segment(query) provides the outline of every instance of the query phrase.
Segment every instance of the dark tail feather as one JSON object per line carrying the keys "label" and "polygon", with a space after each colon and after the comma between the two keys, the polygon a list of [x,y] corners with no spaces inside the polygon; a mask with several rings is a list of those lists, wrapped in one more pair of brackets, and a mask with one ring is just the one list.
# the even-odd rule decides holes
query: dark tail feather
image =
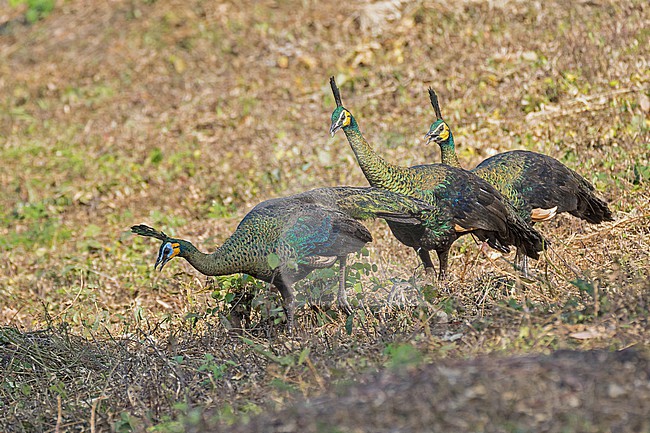
{"label": "dark tail feather", "polygon": [[612,214],[606,203],[598,198],[590,192],[589,193],[578,196],[578,202],[577,209],[569,213],[579,218],[583,219],[592,224],[598,224],[607,221],[613,221],[614,219]]}
{"label": "dark tail feather", "polygon": [[506,233],[504,237],[499,239],[502,245],[513,245],[517,248],[518,252],[523,254],[528,257],[535,259],[539,259],[539,254],[549,243],[543,238],[541,234],[534,229],[531,224],[522,218],[509,203],[505,202],[507,210],[505,217]]}
{"label": "dark tail feather", "polygon": [[472,232],[480,241],[485,242],[492,248],[506,254],[510,252],[509,245],[513,243],[510,238],[504,245],[499,237],[498,233],[494,231],[476,230]]}
{"label": "dark tail feather", "polygon": [[537,259],[539,258],[539,253],[550,243],[543,238],[541,234],[535,230],[532,226],[517,216],[517,220],[512,222],[509,226],[509,228],[514,239],[512,243],[516,246],[518,250],[530,258]]}
{"label": "dark tail feather", "polygon": [[488,237],[487,242],[490,247],[503,253],[508,253],[510,252],[510,248],[506,245],[502,245],[498,239],[492,237]]}
{"label": "dark tail feather", "polygon": [[131,227],[132,233],[142,236],[148,237],[152,237],[163,241],[169,238],[164,232],[156,230],[146,225],[135,225]]}

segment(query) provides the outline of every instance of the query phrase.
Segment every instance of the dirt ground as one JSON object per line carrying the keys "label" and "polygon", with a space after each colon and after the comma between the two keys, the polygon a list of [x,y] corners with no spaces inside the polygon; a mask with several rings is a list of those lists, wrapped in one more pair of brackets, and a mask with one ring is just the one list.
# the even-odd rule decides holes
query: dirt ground
{"label": "dirt ground", "polygon": [[[649,431],[648,363],[650,286],[650,7],[643,1],[516,1],[408,2],[396,0],[349,3],[296,1],[216,2],[160,0],[56,1],[51,12],[31,25],[24,20],[30,4],[0,0],[0,250],[0,431],[499,431],[577,431],[594,432]],[[285,334],[277,294],[244,276],[206,278],[178,259],[160,272],[152,271],[158,244],[131,236],[129,226],[142,222],[189,240],[207,252],[223,242],[250,208],[263,200],[323,186],[368,185],[343,135],[329,136],[330,116],[335,106],[327,80],[335,75],[344,102],[379,155],[405,166],[439,161],[439,150],[422,139],[435,117],[426,93],[429,85],[438,92],[443,114],[453,131],[460,160],[468,169],[494,153],[524,148],[553,156],[588,179],[611,208],[616,221],[595,226],[565,215],[537,227],[553,243],[542,259],[531,264],[536,277],[524,280],[512,267],[513,256],[485,256],[468,236],[457,242],[451,252],[449,282],[434,285],[417,265],[415,253],[396,242],[383,222],[369,223],[375,241],[353,261],[348,279],[349,295],[358,312],[348,321],[331,305],[336,278],[332,271],[316,272],[297,286],[299,305],[295,338]],[[253,311],[242,332],[236,332],[233,312],[249,301]]]}
{"label": "dirt ground", "polygon": [[[248,424],[227,427],[222,431],[261,432],[365,432],[485,431],[490,432],[512,431],[529,432],[562,431],[649,431],[650,425],[647,409],[650,398],[650,370],[647,357],[630,350],[619,352],[591,351],[557,351],[549,356],[540,355],[498,359],[481,357],[468,361],[447,360],[414,368],[384,371],[364,380],[368,382],[329,392],[323,396],[299,403],[278,413],[255,417]],[[194,430],[210,429],[210,425],[201,425]]]}

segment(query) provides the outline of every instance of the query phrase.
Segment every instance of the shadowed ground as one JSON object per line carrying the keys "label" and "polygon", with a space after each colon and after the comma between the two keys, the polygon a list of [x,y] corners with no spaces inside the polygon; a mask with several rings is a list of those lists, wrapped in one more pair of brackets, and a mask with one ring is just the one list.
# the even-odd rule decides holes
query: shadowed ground
{"label": "shadowed ground", "polygon": [[[1,432],[126,431],[178,432],[204,425],[225,431],[249,418],[260,432],[266,423],[291,431],[326,431],[396,430],[401,426],[442,431],[647,431],[647,351],[650,340],[650,66],[650,8],[647,1],[497,1],[365,2],[145,0],[59,0],[43,19],[25,23],[29,2],[0,0],[0,423]],[[279,297],[266,286],[243,275],[206,279],[181,259],[167,265],[162,273],[153,271],[158,245],[130,234],[129,227],[143,223],[191,241],[203,251],[212,251],[230,235],[244,215],[261,201],[323,186],[367,184],[344,137],[327,135],[334,103],[327,79],[334,75],[346,107],[355,115],[364,134],[385,159],[405,165],[435,162],[441,158],[437,146],[426,146],[423,137],[434,118],[426,88],[436,89],[462,164],[467,168],[498,152],[522,148],[551,155],[587,178],[611,207],[616,221],[594,226],[565,215],[537,226],[553,247],[531,266],[537,278],[524,281],[512,267],[513,256],[486,256],[469,236],[459,241],[451,249],[449,282],[435,286],[418,267],[416,254],[395,240],[383,222],[369,224],[374,243],[349,260],[348,296],[358,313],[348,322],[332,305],[337,283],[334,269],[319,271],[297,285],[296,339],[285,335]],[[248,304],[252,312],[247,320],[237,321]],[[632,347],[643,355],[615,352]]]}
{"label": "shadowed ground", "polygon": [[564,432],[644,432],[650,430],[650,364],[646,356],[633,350],[618,352],[592,351],[580,352],[563,350],[551,354],[504,358],[482,357],[469,361],[447,360],[427,365],[383,372],[363,379],[363,384],[337,388],[324,396],[300,402],[288,409],[255,417],[247,425],[227,427],[216,431],[254,432],[429,432],[433,431],[458,432]]}

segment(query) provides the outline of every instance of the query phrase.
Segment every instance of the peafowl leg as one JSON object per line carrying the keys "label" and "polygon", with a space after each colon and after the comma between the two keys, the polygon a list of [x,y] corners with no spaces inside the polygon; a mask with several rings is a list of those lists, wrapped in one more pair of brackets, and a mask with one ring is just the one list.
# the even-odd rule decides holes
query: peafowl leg
{"label": "peafowl leg", "polygon": [[528,258],[524,253],[519,250],[521,249],[517,249],[515,257],[515,267],[520,270],[525,278],[529,278],[530,276],[529,270],[528,267]]}
{"label": "peafowl leg", "polygon": [[416,248],[415,250],[419,256],[425,268],[425,272],[428,276],[433,277],[435,276],[435,269],[429,251],[422,248]]}
{"label": "peafowl leg", "polygon": [[346,269],[347,256],[339,256],[338,259],[340,265],[339,274],[339,288],[337,296],[338,307],[342,311],[347,315],[351,315],[353,311],[347,299],[346,288]]}
{"label": "peafowl leg", "polygon": [[283,307],[287,320],[287,328],[290,335],[292,335],[293,331],[294,323],[294,313],[295,309],[293,292],[290,286],[284,285],[286,284],[280,282],[276,282],[275,284],[279,291],[282,297],[283,301]]}
{"label": "peafowl leg", "polygon": [[446,279],[447,275],[449,249],[437,251],[439,262],[439,271],[438,280],[443,281]]}

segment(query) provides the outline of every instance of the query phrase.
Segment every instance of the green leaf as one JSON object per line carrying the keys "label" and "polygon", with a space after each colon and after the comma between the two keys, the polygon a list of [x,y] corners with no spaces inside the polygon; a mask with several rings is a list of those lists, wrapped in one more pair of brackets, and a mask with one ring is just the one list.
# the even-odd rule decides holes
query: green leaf
{"label": "green leaf", "polygon": [[308,357],[310,353],[310,351],[309,347],[306,347],[300,352],[297,364],[299,365],[303,364]]}
{"label": "green leaf", "polygon": [[523,311],[523,307],[516,299],[512,298],[509,298],[507,302],[508,307],[518,311]]}
{"label": "green leaf", "polygon": [[267,262],[269,266],[271,269],[275,269],[279,266],[280,262],[280,259],[278,255],[274,253],[270,253],[267,257]]}
{"label": "green leaf", "polygon": [[352,334],[353,326],[353,322],[354,314],[352,314],[347,317],[345,325],[345,329],[347,334],[350,335]]}
{"label": "green leaf", "polygon": [[25,16],[26,20],[30,23],[34,23],[39,20],[39,15],[37,11],[33,9],[28,9],[25,14]]}
{"label": "green leaf", "polygon": [[643,183],[650,179],[650,165],[643,165],[637,162],[634,166],[634,178],[633,183],[636,185]]}
{"label": "green leaf", "polygon": [[582,291],[586,292],[593,297],[594,293],[594,288],[593,284],[589,281],[578,278],[578,279],[570,281],[570,283],[577,287],[580,291]]}
{"label": "green leaf", "polygon": [[388,357],[388,366],[392,368],[399,368],[411,365],[416,365],[422,361],[422,355],[418,350],[418,349],[407,343],[392,343],[387,346],[384,352]]}

